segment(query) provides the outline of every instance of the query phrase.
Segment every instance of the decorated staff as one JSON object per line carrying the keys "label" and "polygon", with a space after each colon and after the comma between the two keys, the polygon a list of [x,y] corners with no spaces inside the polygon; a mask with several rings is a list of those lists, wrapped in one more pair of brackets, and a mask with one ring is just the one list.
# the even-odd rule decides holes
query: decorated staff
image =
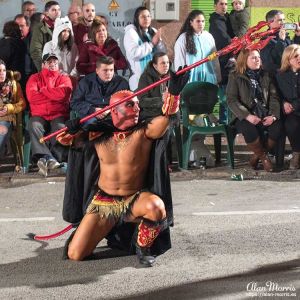
{"label": "decorated staff", "polygon": [[[232,52],[235,54],[239,52],[242,49],[260,49],[264,48],[273,37],[272,34],[274,34],[281,29],[280,28],[272,29],[264,31],[259,31],[264,27],[269,25],[269,22],[261,21],[257,25],[252,27],[248,29],[247,33],[243,36],[239,38],[237,37],[233,38],[231,44],[220,50],[213,53],[207,57],[195,63],[178,70],[175,75],[179,75],[188,71],[206,62],[216,59],[217,57],[225,55]],[[171,75],[164,78],[138,91],[133,94],[122,99],[112,104],[85,117],[80,120],[80,124],[81,124],[101,114],[122,103],[127,101],[136,96],[138,96],[159,85],[169,80]],[[47,136],[40,139],[40,142],[43,143],[59,134],[68,130],[65,126],[64,128],[52,133]]]}

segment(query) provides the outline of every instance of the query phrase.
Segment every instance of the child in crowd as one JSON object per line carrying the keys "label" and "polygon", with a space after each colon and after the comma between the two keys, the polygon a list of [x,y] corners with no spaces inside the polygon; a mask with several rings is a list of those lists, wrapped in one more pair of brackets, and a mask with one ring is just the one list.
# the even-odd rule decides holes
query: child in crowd
{"label": "child in crowd", "polygon": [[245,6],[245,0],[232,0],[232,2],[233,10],[231,11],[229,16],[233,31],[235,36],[239,37],[245,34],[248,28],[249,24],[250,17],[249,8]]}

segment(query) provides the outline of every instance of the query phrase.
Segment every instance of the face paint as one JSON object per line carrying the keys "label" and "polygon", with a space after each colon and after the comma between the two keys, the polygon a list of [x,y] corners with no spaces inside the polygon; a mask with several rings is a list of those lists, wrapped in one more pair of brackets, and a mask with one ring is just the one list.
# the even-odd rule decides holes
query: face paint
{"label": "face paint", "polygon": [[140,109],[138,104],[138,100],[133,98],[120,105],[116,107],[117,115],[117,116],[116,120],[118,124],[117,128],[124,130],[134,126],[138,123],[139,113]]}
{"label": "face paint", "polygon": [[[130,99],[124,103],[119,104],[119,105],[112,109],[112,119],[115,127],[119,128],[117,129],[125,130],[136,125],[138,122],[140,108],[139,107],[139,102],[137,98],[138,97],[132,97],[134,98]],[[119,91],[112,96],[110,100],[110,104],[113,104],[115,102],[125,98],[126,97],[133,94],[131,91]]]}

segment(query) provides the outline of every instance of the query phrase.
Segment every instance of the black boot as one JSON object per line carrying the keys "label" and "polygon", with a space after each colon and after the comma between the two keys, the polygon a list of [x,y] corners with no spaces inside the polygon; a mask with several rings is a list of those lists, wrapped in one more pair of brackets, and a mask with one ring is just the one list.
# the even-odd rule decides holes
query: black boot
{"label": "black boot", "polygon": [[136,244],[136,253],[141,264],[146,267],[149,267],[153,265],[155,261],[154,255],[151,255],[150,248],[154,241],[162,230],[164,230],[167,226],[167,219],[165,218],[161,220],[156,222],[143,218],[138,227],[137,237]]}
{"label": "black boot", "polygon": [[145,267],[152,267],[155,262],[155,257],[151,255],[150,251],[150,247],[140,247],[136,242],[136,253],[140,263],[141,264]]}

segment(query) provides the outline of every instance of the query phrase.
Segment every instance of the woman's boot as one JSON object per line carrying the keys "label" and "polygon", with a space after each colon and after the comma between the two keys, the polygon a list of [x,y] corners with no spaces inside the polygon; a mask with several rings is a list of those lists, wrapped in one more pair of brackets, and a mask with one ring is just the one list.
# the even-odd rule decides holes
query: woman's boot
{"label": "woman's boot", "polygon": [[270,151],[275,147],[276,143],[277,142],[273,140],[269,138],[268,137],[266,148],[269,152]]}
{"label": "woman's boot", "polygon": [[[270,172],[274,171],[273,170],[273,167],[271,162],[267,156],[261,142],[259,138],[257,138],[254,142],[250,143],[247,145],[249,149],[249,150],[253,151],[254,155],[253,157],[258,157],[259,161],[260,159],[262,163],[265,171]],[[251,165],[252,158],[250,159],[250,163]]]}
{"label": "woman's boot", "polygon": [[300,152],[293,152],[292,155],[292,159],[290,160],[290,164],[289,169],[293,170],[298,169],[299,169],[300,165]]}
{"label": "woman's boot", "polygon": [[259,157],[255,154],[251,155],[249,162],[250,166],[254,169],[256,169],[258,165],[259,161]]}

